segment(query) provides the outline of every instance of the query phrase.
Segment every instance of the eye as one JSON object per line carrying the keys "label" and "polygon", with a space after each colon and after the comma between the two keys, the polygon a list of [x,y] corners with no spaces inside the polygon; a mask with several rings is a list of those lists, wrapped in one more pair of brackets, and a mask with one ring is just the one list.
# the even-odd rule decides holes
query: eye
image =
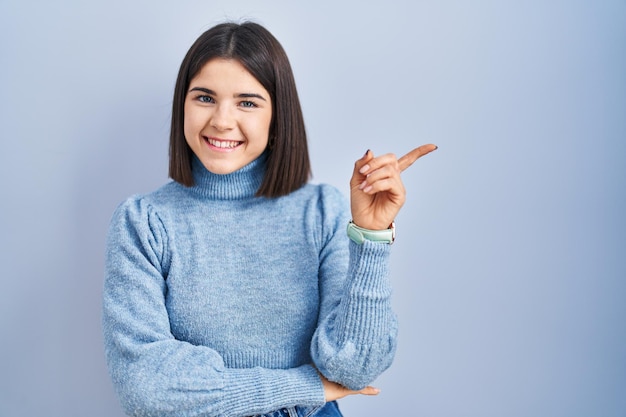
{"label": "eye", "polygon": [[214,103],[214,99],[211,97],[207,95],[200,95],[196,97],[196,100],[202,103]]}
{"label": "eye", "polygon": [[247,100],[245,101],[240,102],[240,106],[244,107],[245,108],[253,108],[258,106],[252,101]]}

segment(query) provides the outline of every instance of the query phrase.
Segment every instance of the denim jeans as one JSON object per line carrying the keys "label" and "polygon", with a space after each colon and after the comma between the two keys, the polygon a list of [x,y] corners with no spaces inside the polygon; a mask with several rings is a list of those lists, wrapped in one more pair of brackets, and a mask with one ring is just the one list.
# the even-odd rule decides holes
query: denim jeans
{"label": "denim jeans", "polygon": [[278,410],[268,414],[255,416],[253,417],[343,417],[336,402],[332,402],[329,402],[319,407],[304,407],[298,406],[290,408]]}

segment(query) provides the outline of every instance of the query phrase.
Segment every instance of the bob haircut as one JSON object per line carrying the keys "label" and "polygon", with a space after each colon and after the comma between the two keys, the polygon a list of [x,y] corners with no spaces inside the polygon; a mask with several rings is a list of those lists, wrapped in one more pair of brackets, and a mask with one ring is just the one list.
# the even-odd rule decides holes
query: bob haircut
{"label": "bob haircut", "polygon": [[248,71],[270,94],[272,105],[272,115],[266,152],[268,156],[266,172],[256,195],[271,198],[286,195],[298,189],[308,181],[311,175],[311,170],[304,121],[292,70],[285,51],[275,37],[266,29],[260,25],[252,22],[238,23],[222,23],[204,32],[193,44],[182,61],[175,86],[170,136],[169,161],[169,176],[174,180],[186,186],[195,185],[191,169],[193,153],[186,141],[184,134],[184,104],[190,82],[208,61],[217,58],[236,60],[245,67]]}

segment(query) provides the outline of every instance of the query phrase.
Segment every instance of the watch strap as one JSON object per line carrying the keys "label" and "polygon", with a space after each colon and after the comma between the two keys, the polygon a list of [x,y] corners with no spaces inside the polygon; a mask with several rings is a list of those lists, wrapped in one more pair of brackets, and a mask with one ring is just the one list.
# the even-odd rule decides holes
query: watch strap
{"label": "watch strap", "polygon": [[395,222],[392,222],[389,228],[382,230],[373,230],[362,228],[356,225],[351,220],[347,227],[347,233],[349,238],[358,244],[362,244],[366,240],[376,242],[392,244],[395,239]]}

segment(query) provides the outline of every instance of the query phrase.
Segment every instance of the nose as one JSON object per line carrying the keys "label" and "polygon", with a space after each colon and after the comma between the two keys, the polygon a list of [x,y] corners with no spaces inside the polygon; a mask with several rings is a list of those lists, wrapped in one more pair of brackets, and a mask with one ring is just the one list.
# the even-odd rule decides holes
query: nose
{"label": "nose", "polygon": [[234,126],[235,121],[234,116],[232,113],[232,109],[225,105],[217,105],[209,120],[210,126],[220,131],[224,131],[232,129]]}

